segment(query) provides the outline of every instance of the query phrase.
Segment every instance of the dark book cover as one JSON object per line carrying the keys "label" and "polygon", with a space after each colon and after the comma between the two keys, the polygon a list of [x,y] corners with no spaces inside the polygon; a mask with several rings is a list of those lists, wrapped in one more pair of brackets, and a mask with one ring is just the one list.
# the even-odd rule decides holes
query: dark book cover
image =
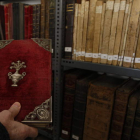
{"label": "dark book cover", "polygon": [[13,39],[13,12],[12,3],[9,3],[8,5],[9,9],[8,7],[9,19],[9,39]]}
{"label": "dark book cover", "polygon": [[129,98],[128,104],[127,106],[127,110],[125,120],[123,131],[122,138],[122,140],[131,140],[132,130],[133,130],[134,122],[136,111],[138,105],[138,101],[140,98],[140,89],[139,89],[133,93]]}
{"label": "dark book cover", "polygon": [[40,38],[40,12],[41,6],[42,5],[38,4],[36,6],[36,29],[35,33],[36,31],[36,36],[34,37],[39,38]]}
{"label": "dark book cover", "polygon": [[28,39],[28,29],[29,15],[29,6],[25,5],[27,6],[24,6],[24,38],[27,39]]}
{"label": "dark book cover", "polygon": [[6,4],[5,3],[4,8],[5,22],[5,38],[6,40],[10,39],[9,36],[9,12],[8,8],[9,10],[8,4]]}
{"label": "dark book cover", "polygon": [[73,33],[74,15],[75,0],[66,0],[66,18],[65,33],[65,46],[64,53],[65,51],[64,55],[65,59],[72,59],[72,55],[73,39]]}
{"label": "dark book cover", "polygon": [[123,127],[125,119],[126,111],[129,97],[140,85],[139,81],[135,81],[131,79],[119,88],[116,91],[114,104],[113,113],[112,121],[111,126],[110,134],[109,139],[112,140],[121,140],[123,129]]}
{"label": "dark book cover", "polygon": [[5,19],[4,10],[4,6],[2,5],[0,5],[0,29],[1,27],[0,31],[1,39],[4,40],[5,38]]}
{"label": "dark book cover", "polygon": [[[87,101],[87,105],[85,121],[84,130],[84,134],[88,135],[94,139],[99,140],[108,140],[110,125],[114,101],[114,97],[116,89],[123,85],[126,81],[126,80],[113,77],[104,75],[98,78],[94,81],[90,83],[90,86],[88,92]],[[84,140],[86,140],[85,138]]]}
{"label": "dark book cover", "polygon": [[36,36],[36,18],[37,6],[35,5],[33,5],[33,26],[32,37],[35,38]]}
{"label": "dark book cover", "polygon": [[27,8],[29,8],[29,14],[28,19],[29,17],[28,22],[28,39],[31,39],[32,38],[33,28],[33,6],[31,5]]}
{"label": "dark book cover", "polygon": [[49,37],[49,15],[50,5],[50,1],[48,0],[46,1],[46,5],[45,14],[46,12],[45,17],[45,38],[48,39]]}
{"label": "dark book cover", "polygon": [[96,72],[82,79],[77,80],[76,85],[75,99],[74,104],[73,118],[72,123],[72,130],[71,139],[74,140],[82,140],[83,136],[84,124],[85,118],[86,106],[87,100],[87,96],[89,85],[89,83],[98,77],[98,75]]}

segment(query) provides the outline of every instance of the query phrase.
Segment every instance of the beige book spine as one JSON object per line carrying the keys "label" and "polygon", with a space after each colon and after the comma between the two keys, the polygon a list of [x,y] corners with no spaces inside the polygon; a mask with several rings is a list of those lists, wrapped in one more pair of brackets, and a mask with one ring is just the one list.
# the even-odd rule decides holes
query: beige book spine
{"label": "beige book spine", "polygon": [[81,61],[81,56],[83,55],[82,50],[82,41],[83,31],[84,17],[84,12],[85,4],[85,0],[82,0],[81,4],[79,8],[78,24],[78,30],[79,28],[78,33],[79,33],[78,38],[77,50],[78,50],[76,57],[76,61],[77,60]]}
{"label": "beige book spine", "polygon": [[122,32],[123,28],[124,16],[125,14],[126,0],[121,0],[119,14],[117,28],[117,30],[115,42],[113,54],[113,59],[112,64],[116,66],[118,61],[118,56],[120,47],[121,39]]}
{"label": "beige book spine", "polygon": [[101,27],[100,39],[99,50],[98,59],[98,63],[100,63],[101,59],[101,49],[103,42],[103,35],[104,25],[105,15],[106,3],[103,4],[102,14]]}
{"label": "beige book spine", "polygon": [[110,34],[111,29],[112,17],[114,5],[114,0],[108,0],[106,3],[106,7],[105,20],[104,24],[103,39],[103,43],[101,49],[101,63],[106,64],[107,62],[107,57],[109,44]]}
{"label": "beige book spine", "polygon": [[73,29],[74,27],[73,32],[73,46],[72,59],[75,60],[76,60],[76,52],[77,38],[77,32],[78,26],[77,28],[78,20],[78,5],[80,5],[76,3],[75,6],[74,20],[74,25]]}
{"label": "beige book spine", "polygon": [[140,9],[140,0],[133,0],[133,4],[132,7],[130,20],[128,30],[126,42],[125,52],[124,56],[123,65],[125,67],[131,67],[131,61],[133,54],[135,42],[135,38],[138,26],[138,22]]}
{"label": "beige book spine", "polygon": [[94,29],[95,15],[95,8],[97,0],[90,0],[89,11],[89,19],[88,23],[87,36],[86,51],[85,57],[85,61],[90,61],[91,63],[92,59],[92,53],[93,43],[94,35],[93,37],[94,33]]}
{"label": "beige book spine", "polygon": [[130,0],[127,0],[126,2],[125,13],[124,17],[123,28],[122,33],[120,46],[118,58],[118,64],[116,65],[120,65],[121,62],[123,58],[122,53],[123,44],[126,30],[127,20],[129,12],[130,4]]}
{"label": "beige book spine", "polygon": [[117,28],[117,24],[119,12],[120,6],[120,0],[115,0],[114,7],[113,15],[111,29],[110,37],[109,44],[108,55],[108,59],[107,64],[111,64],[110,65],[112,64],[113,56],[113,51],[115,43],[116,34]]}
{"label": "beige book spine", "polygon": [[83,31],[82,44],[82,52],[81,61],[84,61],[85,59],[85,55],[86,43],[87,29],[88,25],[87,27],[88,23],[88,19],[89,11],[89,1],[86,1],[85,3],[84,16],[84,20]]}
{"label": "beige book spine", "polygon": [[95,16],[95,21],[94,36],[93,46],[93,50],[92,53],[93,51],[92,61],[93,63],[97,63],[98,61],[98,57],[99,49],[100,39],[101,25],[102,13],[103,1],[97,1],[96,5]]}
{"label": "beige book spine", "polygon": [[126,4],[126,10],[125,11],[127,18],[127,19],[124,23],[124,31],[121,33],[123,34],[122,37],[122,41],[120,42],[122,42],[119,53],[119,62],[118,60],[119,66],[122,66],[124,55],[126,44],[127,34],[129,25],[130,17],[132,6],[132,1],[134,0],[128,0],[129,2],[129,6],[128,8]]}
{"label": "beige book spine", "polygon": [[131,64],[131,68],[135,67],[134,66],[135,55],[136,53],[138,41],[140,30],[140,13],[139,15],[138,26],[135,39],[135,43],[133,53]]}

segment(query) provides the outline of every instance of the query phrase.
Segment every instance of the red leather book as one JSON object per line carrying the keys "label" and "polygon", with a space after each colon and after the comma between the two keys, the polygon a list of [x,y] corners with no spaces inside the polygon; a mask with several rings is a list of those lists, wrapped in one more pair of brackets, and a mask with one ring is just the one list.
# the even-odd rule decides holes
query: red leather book
{"label": "red leather book", "polygon": [[33,6],[30,5],[29,7],[29,11],[28,22],[28,39],[31,39],[32,38],[33,30]]}
{"label": "red leather book", "polygon": [[24,9],[24,38],[27,39],[28,39],[28,21],[29,17],[28,19],[29,13],[29,8],[28,7],[30,6],[25,6]]}
{"label": "red leather book", "polygon": [[9,12],[8,8],[8,4],[7,4],[5,5],[4,6],[5,19],[5,39],[8,40],[9,38],[9,14],[8,10]]}
{"label": "red leather book", "polygon": [[21,121],[28,124],[32,126],[41,127],[46,127],[46,125],[52,121],[51,112],[51,72],[52,74],[51,65],[51,40],[43,39],[30,39],[28,40],[6,40],[0,41],[0,60],[4,60],[0,63],[1,70],[0,77],[0,111],[7,109],[15,102],[17,101],[21,103],[21,110],[16,119],[16,120]]}
{"label": "red leather book", "polygon": [[8,7],[9,21],[9,39],[13,39],[13,16],[12,3],[10,3],[9,2]]}

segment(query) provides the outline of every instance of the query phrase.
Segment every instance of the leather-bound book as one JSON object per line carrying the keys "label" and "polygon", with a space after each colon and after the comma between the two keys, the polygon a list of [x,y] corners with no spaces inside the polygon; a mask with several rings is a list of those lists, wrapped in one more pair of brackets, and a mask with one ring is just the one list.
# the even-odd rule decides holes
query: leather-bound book
{"label": "leather-bound book", "polygon": [[46,4],[45,15],[45,38],[48,39],[49,37],[49,8],[50,4],[49,6],[50,1],[48,0],[46,0]]}
{"label": "leather-bound book", "polygon": [[93,48],[92,53],[93,51],[92,61],[93,63],[97,63],[98,61],[99,48],[100,42],[101,27],[102,14],[103,6],[103,1],[97,1],[96,5],[95,18],[95,22],[94,35]]}
{"label": "leather-bound book", "polygon": [[111,29],[112,19],[114,4],[114,0],[108,0],[106,3],[106,10],[104,24],[103,38],[102,42],[103,41],[101,49],[101,63],[106,64],[108,59],[108,51],[109,45],[110,35]]}
{"label": "leather-bound book", "polygon": [[40,37],[40,10],[41,6],[42,5],[38,4],[36,6],[36,33],[35,37],[38,38]]}
{"label": "leather-bound book", "polygon": [[8,7],[9,19],[9,39],[13,39],[13,14],[12,3],[9,3],[8,5],[9,9]]}
{"label": "leather-bound book", "polygon": [[[84,130],[84,135],[87,135],[92,138],[98,140],[108,140],[110,125],[111,118],[112,114],[114,99],[115,92],[117,88],[123,85],[126,81],[126,80],[109,76],[104,75],[91,82],[90,85],[88,92],[87,101],[86,115],[85,119]],[[86,137],[85,139],[82,140],[86,140]]]}
{"label": "leather-bound book", "polygon": [[0,41],[0,59],[5,61],[0,62],[0,66],[2,71],[0,74],[0,102],[1,106],[0,107],[0,111],[9,109],[10,106],[15,102],[20,102],[21,106],[21,110],[19,114],[17,115],[16,120],[24,123],[29,125],[41,128],[46,128],[48,124],[52,122],[52,118],[51,111],[52,113],[51,100],[51,72],[52,74],[51,65],[51,40],[41,39],[29,39],[27,40],[4,40]]}
{"label": "leather-bound book", "polygon": [[[29,6],[24,6],[24,39],[28,39],[28,29],[29,15]],[[14,6],[14,5],[13,4],[13,6]]]}
{"label": "leather-bound book", "polygon": [[66,140],[69,140],[71,135],[71,129],[72,123],[71,125],[72,120],[72,116],[74,104],[75,92],[76,86],[76,82],[78,79],[83,77],[84,76],[88,75],[87,71],[83,70],[73,70],[71,71],[69,73],[69,71],[65,74],[64,83],[65,83],[64,96],[63,110],[62,117],[62,124],[61,137]]}
{"label": "leather-bound book", "polygon": [[1,39],[4,40],[5,38],[5,19],[4,10],[4,6],[0,5],[0,23],[1,29],[0,33],[1,35]]}
{"label": "leather-bound book", "polygon": [[89,12],[88,25],[87,34],[86,49],[85,57],[85,61],[87,61],[91,62],[92,60],[92,53],[93,47],[94,33],[95,19],[95,12],[96,4],[97,0],[90,0],[89,3]]}
{"label": "leather-bound book", "polygon": [[129,98],[129,101],[127,107],[127,111],[125,119],[124,127],[123,129],[122,140],[131,140],[131,137],[134,124],[135,114],[136,116],[136,111],[139,99],[140,99],[140,89],[139,89],[133,93]]}
{"label": "leather-bound book", "polygon": [[55,4],[56,6],[55,0],[50,0],[49,3],[49,37],[52,41],[52,55],[54,58],[55,49],[54,51],[55,45]]}
{"label": "leather-bound book", "polygon": [[114,102],[113,115],[111,125],[110,134],[109,139],[112,140],[121,140],[122,135],[123,131],[123,127],[125,119],[125,118],[127,107],[129,97],[133,92],[137,90],[137,89],[140,85],[140,83],[137,81],[135,81],[130,79],[128,82],[116,90],[115,100]]}
{"label": "leather-bound book", "polygon": [[33,26],[32,37],[35,38],[36,36],[36,7],[38,6],[34,5],[33,6]]}
{"label": "leather-bound book", "polygon": [[28,39],[31,39],[32,38],[33,26],[33,6],[30,5],[29,8],[29,14],[28,19],[29,17],[28,22],[29,20],[28,25]]}
{"label": "leather-bound book", "polygon": [[8,10],[9,12],[8,7],[9,9],[8,4],[6,4],[5,3],[4,8],[5,22],[5,38],[6,40],[10,39],[9,32],[9,14]]}
{"label": "leather-bound book", "polygon": [[76,89],[74,103],[74,107],[72,123],[72,138],[70,139],[75,140],[82,140],[83,136],[84,123],[85,119],[86,104],[87,100],[87,95],[90,81],[92,81],[92,80],[97,78],[98,76],[98,75],[96,72],[92,74],[88,76],[87,76],[84,78],[77,80],[76,85]]}
{"label": "leather-bound book", "polygon": [[45,37],[45,11],[46,5],[45,4],[45,0],[41,0],[41,20],[40,33],[40,37],[43,38]]}
{"label": "leather-bound book", "polygon": [[[75,0],[66,0],[66,18],[65,33],[65,48],[64,52],[65,50],[64,55],[65,59],[72,59],[72,55],[73,39],[73,34],[74,18],[74,14],[75,4]],[[78,29],[78,26],[77,27]]]}
{"label": "leather-bound book", "polygon": [[132,8],[131,13],[130,19],[129,23],[127,36],[126,43],[125,51],[124,55],[123,64],[124,67],[131,67],[131,62],[133,55],[135,43],[135,37],[137,30],[138,26],[139,14],[136,13],[139,13],[140,9],[140,1],[138,0],[133,0]]}
{"label": "leather-bound book", "polygon": [[109,44],[108,55],[108,59],[107,64],[112,64],[113,56],[113,52],[115,43],[116,35],[117,28],[118,18],[120,6],[120,0],[115,0],[113,14],[112,21],[111,30]]}

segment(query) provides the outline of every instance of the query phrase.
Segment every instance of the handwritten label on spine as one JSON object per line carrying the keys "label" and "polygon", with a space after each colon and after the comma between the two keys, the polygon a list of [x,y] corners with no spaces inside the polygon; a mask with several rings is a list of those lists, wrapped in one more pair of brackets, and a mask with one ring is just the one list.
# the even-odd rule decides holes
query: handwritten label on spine
{"label": "handwritten label on spine", "polygon": [[98,53],[93,53],[93,58],[98,58]]}
{"label": "handwritten label on spine", "polygon": [[86,53],[85,57],[92,57],[92,53]]}
{"label": "handwritten label on spine", "polygon": [[72,47],[65,47],[65,52],[72,52]]}
{"label": "handwritten label on spine", "polygon": [[102,13],[102,6],[96,6],[96,13]]}
{"label": "handwritten label on spine", "polygon": [[113,10],[114,1],[107,1],[106,5],[106,9]]}
{"label": "handwritten label on spine", "polygon": [[121,1],[120,8],[120,10],[125,10],[126,2],[127,1]]}
{"label": "handwritten label on spine", "polygon": [[106,54],[101,54],[101,59],[107,59],[108,57],[108,55]]}
{"label": "handwritten label on spine", "polygon": [[115,3],[114,6],[114,12],[118,12],[119,11],[120,3]]}
{"label": "handwritten label on spine", "polygon": [[62,133],[66,135],[68,135],[68,131],[62,130]]}
{"label": "handwritten label on spine", "polygon": [[131,62],[132,57],[131,59],[131,57],[126,57],[125,55],[124,60],[124,62]]}

